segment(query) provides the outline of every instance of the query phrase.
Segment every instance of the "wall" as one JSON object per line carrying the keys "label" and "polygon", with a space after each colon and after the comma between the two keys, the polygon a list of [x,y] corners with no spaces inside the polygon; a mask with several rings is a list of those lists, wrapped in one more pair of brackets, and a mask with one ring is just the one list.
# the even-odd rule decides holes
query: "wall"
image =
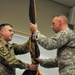
{"label": "wall", "polygon": [[[0,0],[0,23],[9,23],[13,25],[14,29],[15,30],[22,31],[20,32],[26,33],[30,33],[29,27],[29,23],[30,23],[28,14],[29,12],[29,0]],[[67,15],[68,15],[70,8],[67,7],[60,4],[56,3],[51,0],[36,0],[37,5],[36,12],[37,12],[36,17],[37,23],[40,31],[45,35],[49,37],[53,35],[54,33],[51,28],[51,21],[53,16],[59,13],[63,13]],[[41,70],[42,75],[51,75],[49,74],[54,75],[59,75],[58,72],[58,68],[48,69],[43,68],[40,66],[39,65],[40,72]],[[56,50],[50,51],[46,51],[41,47],[40,46],[41,52],[41,56],[42,58],[46,58],[55,57],[56,55]],[[11,43],[13,42],[22,43],[27,40],[27,38],[23,36],[19,35],[17,35],[15,34]],[[30,55],[28,52],[28,54],[17,56],[16,57],[21,59],[22,60],[26,62],[31,63],[30,59]],[[24,70],[21,70],[17,69],[17,75],[21,75]]]}
{"label": "wall", "polygon": [[[29,26],[30,21],[29,20],[29,15],[28,17],[29,13],[29,0],[0,0],[0,23],[3,23],[7,22],[12,24],[15,30],[21,31],[25,33],[30,33]],[[53,35],[54,33],[51,28],[51,26],[52,22],[51,24],[52,17],[58,13],[61,13],[68,14],[70,8],[67,7],[60,4],[56,3],[51,0],[36,0],[36,4],[37,6],[36,10],[37,14],[36,12],[36,18],[39,28],[40,31],[44,34],[49,37]]]}
{"label": "wall", "polygon": [[[57,50],[48,51],[40,46],[39,45],[40,50],[40,54],[41,52],[40,57],[45,59],[45,58],[49,59],[48,58],[56,57],[56,52]],[[44,75],[51,75],[49,74],[54,75],[59,75],[57,66],[56,68],[47,68],[49,69],[45,68],[44,68],[39,65],[39,69],[41,74]],[[21,44],[28,40],[28,37],[22,36],[23,35],[14,34],[12,41],[9,43],[16,43]],[[26,53],[28,54],[18,55],[16,56],[17,58],[27,63],[31,63],[30,53]],[[23,71],[24,72],[23,68],[22,70],[17,68],[16,71],[17,72],[16,75],[22,75]]]}

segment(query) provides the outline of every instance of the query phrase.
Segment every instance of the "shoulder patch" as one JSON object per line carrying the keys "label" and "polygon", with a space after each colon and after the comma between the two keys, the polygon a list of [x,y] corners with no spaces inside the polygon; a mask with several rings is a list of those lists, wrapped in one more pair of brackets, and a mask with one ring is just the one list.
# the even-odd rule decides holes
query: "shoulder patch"
{"label": "shoulder patch", "polygon": [[2,45],[0,45],[0,48],[2,48]]}

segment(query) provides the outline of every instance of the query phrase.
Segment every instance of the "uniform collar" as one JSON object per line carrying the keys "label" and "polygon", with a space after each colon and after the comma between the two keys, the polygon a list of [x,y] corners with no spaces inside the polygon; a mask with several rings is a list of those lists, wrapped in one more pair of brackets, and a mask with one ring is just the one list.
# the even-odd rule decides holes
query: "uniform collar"
{"label": "uniform collar", "polygon": [[0,37],[0,41],[6,45],[7,44],[9,44],[1,38]]}
{"label": "uniform collar", "polygon": [[8,48],[12,49],[12,45],[9,43],[8,43],[1,38],[0,39],[1,44],[7,47]]}
{"label": "uniform collar", "polygon": [[5,41],[1,38],[0,37],[0,41],[3,42],[1,43],[7,47],[9,47],[7,46],[11,47],[11,45]]}

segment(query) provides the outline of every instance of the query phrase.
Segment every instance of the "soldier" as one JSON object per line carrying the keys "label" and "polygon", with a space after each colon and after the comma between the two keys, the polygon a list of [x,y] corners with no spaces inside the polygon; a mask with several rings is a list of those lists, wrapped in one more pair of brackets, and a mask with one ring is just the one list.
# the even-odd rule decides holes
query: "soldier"
{"label": "soldier", "polygon": [[30,28],[31,32],[33,32],[36,37],[36,39],[41,46],[48,50],[58,49],[57,50],[57,57],[55,58],[45,59],[41,59],[41,58],[37,60],[39,61],[41,66],[48,68],[59,67],[59,74],[62,75],[75,75],[75,34],[68,26],[68,21],[67,17],[63,14],[59,14],[59,15],[54,16],[52,20],[52,25],[53,23],[52,28],[53,30],[56,34],[53,36],[49,38],[48,38],[40,33],[40,32],[37,27],[38,26],[31,23],[30,24]]}
{"label": "soldier", "polygon": [[13,29],[12,25],[11,25],[7,23],[3,23],[5,24],[1,24],[0,27],[0,75],[15,75],[16,73],[15,72],[15,68],[26,69],[33,70],[31,71],[37,70],[37,65],[30,64],[23,62],[15,57],[15,55],[28,53],[29,51],[29,45],[28,41],[23,44],[19,44],[21,45],[17,44],[13,43],[14,44],[10,44],[9,41],[11,41],[13,36]]}

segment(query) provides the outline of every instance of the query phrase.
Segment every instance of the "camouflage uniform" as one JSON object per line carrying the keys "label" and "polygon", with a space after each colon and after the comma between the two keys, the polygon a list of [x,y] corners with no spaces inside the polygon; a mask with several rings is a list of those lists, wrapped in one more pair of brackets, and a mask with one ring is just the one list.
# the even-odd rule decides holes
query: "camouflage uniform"
{"label": "camouflage uniform", "polygon": [[37,40],[40,45],[46,49],[49,50],[57,49],[57,57],[52,59],[42,59],[40,63],[41,65],[42,66],[47,68],[58,67],[59,67],[59,74],[62,75],[75,75],[75,33],[71,30],[68,28],[67,29],[59,32],[54,35],[53,37],[49,38],[48,38],[40,33],[39,31],[36,31],[35,34]]}
{"label": "camouflage uniform", "polygon": [[28,63],[25,63],[15,57],[15,55],[22,54],[29,52],[28,49],[29,51],[28,46],[28,42],[20,45],[15,44],[11,44],[7,43],[0,38],[0,75],[15,75],[16,73],[15,72],[15,68],[26,69],[28,68]]}

